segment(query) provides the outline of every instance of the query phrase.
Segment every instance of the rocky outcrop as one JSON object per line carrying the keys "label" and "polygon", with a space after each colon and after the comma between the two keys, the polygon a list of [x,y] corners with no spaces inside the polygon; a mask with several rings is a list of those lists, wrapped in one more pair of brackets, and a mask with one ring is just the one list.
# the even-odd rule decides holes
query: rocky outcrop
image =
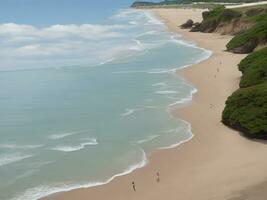
{"label": "rocky outcrop", "polygon": [[251,52],[258,46],[258,42],[259,43],[257,39],[251,39],[251,40],[244,44],[244,45],[234,48],[228,51],[235,53],[240,54],[252,53]]}
{"label": "rocky outcrop", "polygon": [[194,24],[191,29],[190,32],[200,32],[201,23],[198,22],[194,23]]}
{"label": "rocky outcrop", "polygon": [[[206,33],[217,32],[221,32],[217,30],[222,30],[222,28],[226,25],[232,24],[231,23],[231,21],[237,22],[240,19],[241,15],[240,13],[232,10],[220,8],[216,9],[218,10],[208,11],[206,11],[202,13],[203,21],[199,24],[198,24],[191,29],[191,32],[196,32],[198,31]],[[223,34],[227,34],[230,32],[238,32],[236,31],[232,31],[233,27],[231,30]],[[236,26],[231,26],[234,27]]]}
{"label": "rocky outcrop", "polygon": [[238,18],[233,20],[229,23],[221,23],[219,24],[214,32],[221,33],[223,35],[235,35],[241,32],[250,28],[255,25],[255,23],[251,21],[247,20],[245,20]]}
{"label": "rocky outcrop", "polygon": [[182,29],[187,29],[192,28],[193,24],[194,24],[193,20],[189,19],[190,20],[186,20],[188,21],[186,22],[180,26]]}
{"label": "rocky outcrop", "polygon": [[203,13],[202,11],[202,16],[203,20],[206,20],[210,13],[210,11],[204,11]]}

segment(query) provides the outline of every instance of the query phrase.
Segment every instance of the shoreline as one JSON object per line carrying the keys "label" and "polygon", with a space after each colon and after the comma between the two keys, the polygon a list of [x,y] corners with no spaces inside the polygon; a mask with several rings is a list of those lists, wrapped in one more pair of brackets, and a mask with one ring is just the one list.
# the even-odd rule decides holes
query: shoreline
{"label": "shoreline", "polygon": [[[247,150],[258,148],[262,150],[261,156],[267,152],[267,148],[259,143],[253,142],[239,136],[237,132],[229,129],[221,124],[219,117],[225,101],[228,96],[237,88],[240,74],[236,66],[245,55],[234,55],[226,52],[222,52],[222,48],[231,37],[214,34],[190,33],[186,30],[182,30],[176,27],[194,15],[194,20],[200,20],[201,12],[198,10],[168,9],[167,13],[165,9],[153,9],[152,11],[158,16],[162,18],[171,31],[182,35],[182,39],[196,42],[201,47],[212,49],[213,55],[208,59],[195,64],[181,70],[177,70],[177,74],[181,74],[191,83],[197,86],[198,92],[194,94],[192,105],[180,108],[172,114],[184,120],[191,124],[195,137],[185,144],[171,149],[156,151],[151,157],[148,164],[144,167],[124,176],[116,175],[112,181],[108,184],[84,189],[76,189],[68,192],[58,193],[43,199],[86,199],[91,196],[94,199],[105,199],[112,195],[114,199],[160,199],[164,198],[172,199],[176,199],[178,195],[184,200],[201,199],[224,199],[233,193],[263,181],[266,177],[259,178],[263,174],[257,174],[258,179],[253,179],[252,175],[248,174],[251,178],[244,184],[242,179],[246,179],[246,175],[242,173],[232,179],[233,171],[237,167],[249,164],[251,160],[246,158],[242,153],[243,148]],[[222,54],[228,58],[227,62],[230,66],[227,72],[220,66],[218,61],[221,57],[217,54]],[[243,156],[242,161],[234,164],[227,167],[225,162],[235,162],[236,156]],[[158,170],[162,176],[160,184],[156,183],[153,179]],[[136,181],[137,187],[137,192],[133,192],[131,186],[131,180]],[[238,150],[239,154],[232,156],[230,160],[226,157],[231,155],[231,150]],[[201,70],[212,60],[215,67],[211,69],[212,65],[208,65],[210,69]],[[222,135],[218,134],[204,133],[208,130],[218,130]],[[260,166],[263,170],[267,165],[267,161],[257,160],[263,162]],[[226,90],[217,96],[216,91],[222,87]],[[215,46],[208,46],[206,40],[214,41]],[[221,74],[225,75],[219,83],[216,83]],[[209,95],[213,92],[216,94],[214,98],[209,99]],[[220,68],[220,75],[216,74],[216,67]],[[245,169],[246,172],[256,169],[254,167]],[[243,144],[241,149],[233,145]],[[215,107],[211,109],[209,107],[211,103]],[[226,152],[224,152],[224,147],[229,147]],[[225,188],[217,189],[216,186]],[[178,11],[182,13],[179,17]],[[221,160],[219,156],[224,156]],[[226,176],[222,173],[227,172]],[[234,59],[230,59],[233,55]],[[227,81],[231,81],[230,85]],[[204,92],[208,89],[208,93]]]}

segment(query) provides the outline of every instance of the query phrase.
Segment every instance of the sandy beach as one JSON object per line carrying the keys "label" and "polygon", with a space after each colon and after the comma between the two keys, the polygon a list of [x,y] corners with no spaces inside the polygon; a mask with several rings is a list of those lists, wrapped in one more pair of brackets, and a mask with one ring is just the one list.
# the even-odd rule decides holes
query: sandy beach
{"label": "sandy beach", "polygon": [[[239,79],[241,75],[236,66],[245,55],[232,54],[225,51],[225,44],[232,38],[229,36],[224,36],[217,34],[191,33],[186,30],[182,30],[177,26],[183,23],[189,18],[195,21],[201,21],[201,14],[203,10],[179,9],[156,9],[151,12],[163,19],[170,30],[179,34],[185,40],[191,41],[195,42],[198,46],[211,50],[213,54],[209,59],[180,71],[176,72],[188,79],[198,90],[193,99],[192,104],[181,109],[174,111],[174,115],[191,123],[192,125],[192,131],[195,136],[192,140],[174,149],[163,150],[155,152],[149,159],[149,163],[143,168],[139,169],[128,175],[118,177],[108,184],[101,186],[85,189],[79,189],[50,196],[44,199],[63,200],[72,200],[76,199],[83,200],[87,199],[102,200],[106,199],[123,200],[129,200],[133,199],[144,200],[160,200],[164,199],[173,200],[207,200],[246,199],[253,200],[267,199],[267,193],[263,194],[266,185],[262,185],[267,179],[267,161],[265,157],[267,154],[267,145],[259,141],[252,141],[243,137],[237,132],[228,128],[221,123],[221,114],[228,96],[238,88]],[[261,187],[256,187],[261,191],[261,195],[251,195],[254,190],[254,186],[261,184]],[[156,181],[156,172],[160,172],[160,183]],[[132,188],[132,180],[136,185],[136,193]]]}

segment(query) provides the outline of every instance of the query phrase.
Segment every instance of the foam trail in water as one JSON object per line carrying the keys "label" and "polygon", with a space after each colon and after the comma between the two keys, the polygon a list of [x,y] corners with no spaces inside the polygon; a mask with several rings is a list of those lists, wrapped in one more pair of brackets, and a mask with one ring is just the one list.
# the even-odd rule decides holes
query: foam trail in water
{"label": "foam trail in water", "polygon": [[153,87],[162,86],[160,87],[168,86],[166,82],[160,82],[158,83],[152,84]]}
{"label": "foam trail in water", "polygon": [[153,69],[146,71],[122,71],[112,72],[115,74],[126,74],[137,73],[141,73],[156,74],[174,74],[176,72],[177,68],[175,68],[173,69],[168,70],[164,69]]}
{"label": "foam trail in water", "polygon": [[138,140],[137,143],[140,144],[145,143],[151,141],[156,138],[160,136],[161,135],[152,135],[150,136],[149,136],[146,138]]}
{"label": "foam trail in water", "polygon": [[5,149],[34,149],[43,147],[45,145],[27,145],[11,144],[2,144],[1,143],[0,148]]}
{"label": "foam trail in water", "polygon": [[16,162],[21,161],[28,158],[32,157],[34,155],[30,155],[19,153],[14,153],[12,154],[8,154],[0,155],[0,166],[8,165],[9,164]]}
{"label": "foam trail in water", "polygon": [[107,184],[109,183],[116,178],[122,176],[126,175],[131,173],[137,169],[144,167],[147,163],[148,161],[145,153],[143,149],[141,149],[142,153],[142,156],[141,161],[135,164],[129,166],[126,170],[121,173],[115,175],[103,182],[92,182],[88,183],[72,184],[56,186],[40,186],[33,188],[29,189],[24,193],[16,197],[11,199],[12,200],[36,200],[50,195],[55,193],[64,192],[80,188],[85,188],[94,187]]}
{"label": "foam trail in water", "polygon": [[191,140],[192,138],[193,140],[194,134],[192,132],[191,124],[183,120],[180,121],[185,122],[183,123],[187,124],[187,131],[185,131],[189,133],[189,137],[186,139],[178,142],[174,144],[170,145],[166,147],[162,147],[158,148],[159,150],[168,149],[174,148]]}
{"label": "foam trail in water", "polygon": [[83,131],[71,132],[67,132],[63,133],[55,134],[49,136],[49,139],[55,140],[64,138],[70,136],[82,133],[88,132],[90,130],[81,130]]}
{"label": "foam trail in water", "polygon": [[[189,103],[191,100],[192,102],[193,95],[198,91],[196,90],[198,89],[194,88],[187,97],[181,99],[169,105],[169,107],[177,106],[177,105]],[[169,96],[168,98],[170,98]]]}
{"label": "foam trail in water", "polygon": [[93,145],[97,145],[98,143],[96,139],[90,139],[92,140],[88,142],[84,142],[78,145],[70,146],[59,146],[51,148],[51,150],[66,152],[71,152],[81,150],[85,148],[86,146]]}
{"label": "foam trail in water", "polygon": [[26,171],[20,175],[19,175],[12,180],[9,180],[7,184],[7,185],[11,185],[15,183],[19,180],[22,179],[27,178],[38,172],[38,169],[31,169],[27,171]]}
{"label": "foam trail in water", "polygon": [[177,94],[177,92],[175,91],[168,90],[164,91],[157,91],[154,93],[163,95],[168,94]]}
{"label": "foam trail in water", "polygon": [[126,109],[124,113],[121,114],[122,118],[123,117],[133,114],[134,112],[143,110],[143,108],[135,108],[131,109]]}

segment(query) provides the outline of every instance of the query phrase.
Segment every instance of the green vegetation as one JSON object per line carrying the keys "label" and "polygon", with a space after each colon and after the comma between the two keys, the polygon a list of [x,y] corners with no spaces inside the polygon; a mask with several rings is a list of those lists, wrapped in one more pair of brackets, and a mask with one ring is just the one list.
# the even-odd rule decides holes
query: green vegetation
{"label": "green vegetation", "polygon": [[266,81],[267,81],[267,48],[265,48],[251,54],[244,59],[243,59],[239,65],[239,69],[243,74],[243,75],[240,82],[240,87],[248,87],[253,85],[262,83]]}
{"label": "green vegetation", "polygon": [[204,22],[215,20],[219,23],[220,22],[225,22],[230,21],[235,18],[241,17],[242,14],[238,11],[233,10],[229,9],[225,9],[225,7],[223,6],[217,6],[217,7],[210,11],[204,18]]}
{"label": "green vegetation", "polygon": [[[223,6],[216,6],[210,11],[203,12],[203,22],[194,24],[191,31],[212,32],[217,31],[226,34],[233,34],[235,35],[231,41],[227,44],[227,50],[237,53],[252,53],[239,63],[239,69],[243,75],[240,82],[240,88],[230,96],[226,102],[225,108],[222,114],[222,122],[226,125],[244,133],[244,135],[250,138],[267,139],[267,47],[257,51],[253,52],[257,47],[267,45],[267,6],[255,6],[252,8],[247,8],[227,9]],[[164,1],[160,3],[153,3],[153,6],[162,6],[166,7],[171,6],[186,5],[184,4],[180,4],[180,1]],[[227,0],[226,2],[255,2],[255,0]],[[182,0],[183,3],[200,2],[197,0]],[[218,0],[201,0],[201,2],[215,2]]]}
{"label": "green vegetation", "polygon": [[[246,136],[250,138],[267,139],[267,47],[256,52],[252,53],[240,62],[239,69],[243,74],[240,83],[240,88],[229,97],[222,115],[222,122],[226,125],[243,132]],[[212,32],[220,30],[224,31],[224,25],[228,31],[230,26],[235,28],[228,33],[234,33],[234,29],[239,31],[227,45],[227,49],[236,53],[247,53],[251,52],[260,45],[267,45],[267,9],[262,7],[258,7],[251,9],[226,9],[222,6],[219,6],[208,12],[203,12],[203,20],[200,25],[191,29],[191,31]]]}
{"label": "green vegetation", "polygon": [[203,2],[208,4],[221,3],[245,3],[258,2],[258,0],[165,0],[156,3],[151,0],[152,1],[135,1],[132,5],[132,7],[142,7],[146,6],[150,7],[161,6],[165,6],[169,7],[170,6],[174,6],[182,4],[189,4],[196,3],[200,3],[202,4]]}
{"label": "green vegetation", "polygon": [[239,65],[239,69],[243,74],[240,84],[240,89],[235,92],[228,98],[222,117],[222,122],[227,125],[235,129],[242,131],[246,136],[250,138],[267,139],[267,48],[264,48],[247,56],[246,58],[241,61]]}
{"label": "green vegetation", "polygon": [[157,3],[149,1],[136,1],[130,6],[133,7],[144,7],[159,6],[172,5],[176,5],[181,3],[181,0],[165,0]]}
{"label": "green vegetation", "polygon": [[[198,32],[196,31],[204,32],[208,33],[213,32],[217,30],[217,28],[222,28],[226,25],[235,20],[239,20],[241,18],[242,14],[242,12],[230,9],[226,9],[223,5],[219,6],[217,5],[215,8],[210,11],[206,11],[202,13],[203,18],[202,22],[198,25],[196,27],[196,25],[190,30],[193,32]],[[227,30],[231,31],[229,28]]]}
{"label": "green vegetation", "polygon": [[186,3],[201,2],[205,2],[209,3],[210,2],[225,3],[247,3],[258,2],[258,0],[183,0],[182,3]]}
{"label": "green vegetation", "polygon": [[261,45],[265,45],[267,42],[267,11],[266,7],[254,7],[250,9],[227,9],[223,6],[219,6],[210,11],[203,12],[203,21],[197,26],[193,27],[191,31],[196,32],[196,31],[205,32],[210,32],[219,31],[224,34],[232,34],[236,36],[226,45],[228,51],[231,51],[235,53],[249,53],[253,51],[257,46]]}
{"label": "green vegetation", "polygon": [[243,47],[247,45],[247,50],[239,53],[247,53],[251,52],[260,44],[265,44],[267,41],[267,14],[263,14],[265,15],[255,16],[250,19],[256,21],[256,25],[236,35],[226,46],[228,51],[235,50],[233,49]]}
{"label": "green vegetation", "polygon": [[247,88],[243,88],[238,90],[230,96],[226,102],[226,106],[223,112],[222,121],[225,124],[231,127],[241,131],[248,137],[250,138],[267,139],[267,82],[253,86]]}

